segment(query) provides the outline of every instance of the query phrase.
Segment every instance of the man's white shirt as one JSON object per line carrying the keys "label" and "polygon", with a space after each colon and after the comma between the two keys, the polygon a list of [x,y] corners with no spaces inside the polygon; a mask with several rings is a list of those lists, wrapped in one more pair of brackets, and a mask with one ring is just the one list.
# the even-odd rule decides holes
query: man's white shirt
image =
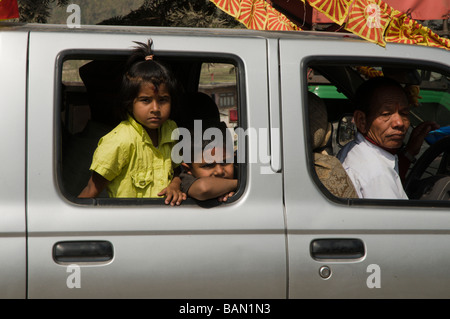
{"label": "man's white shirt", "polygon": [[373,144],[367,140],[363,135],[358,132],[355,139],[343,147],[337,156],[341,162],[349,177],[351,179],[360,198],[387,199],[408,199],[401,182],[398,171],[398,157]]}

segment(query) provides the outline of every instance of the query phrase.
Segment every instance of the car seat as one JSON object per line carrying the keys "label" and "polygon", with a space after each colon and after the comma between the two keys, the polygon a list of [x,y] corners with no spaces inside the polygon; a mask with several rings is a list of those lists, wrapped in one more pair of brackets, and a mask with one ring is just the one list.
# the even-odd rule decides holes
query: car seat
{"label": "car seat", "polygon": [[202,128],[205,129],[211,127],[216,127],[221,128],[226,127],[225,123],[221,121],[220,116],[219,110],[214,100],[210,96],[205,93],[201,92],[189,92],[184,94],[182,104],[182,111],[183,117],[179,119],[177,123],[179,127],[184,127],[190,130],[194,130],[194,120],[202,120]]}
{"label": "car seat", "polygon": [[[85,85],[90,112],[90,118],[83,130],[79,133],[67,136],[63,141],[62,180],[64,189],[68,195],[77,196],[87,184],[91,174],[89,168],[92,161],[92,157],[100,138],[105,135],[119,123],[120,119],[118,110],[119,106],[119,101],[118,94],[121,82],[123,70],[123,61],[112,61],[94,60],[82,66],[79,70],[80,77]],[[105,189],[98,197],[108,197]]]}
{"label": "car seat", "polygon": [[311,92],[308,92],[308,103],[309,125],[314,161],[315,172],[322,183],[334,196],[342,198],[358,198],[357,194],[353,184],[338,159],[327,152],[326,147],[329,143],[332,131],[331,125],[328,121],[327,112],[325,104],[318,96]]}

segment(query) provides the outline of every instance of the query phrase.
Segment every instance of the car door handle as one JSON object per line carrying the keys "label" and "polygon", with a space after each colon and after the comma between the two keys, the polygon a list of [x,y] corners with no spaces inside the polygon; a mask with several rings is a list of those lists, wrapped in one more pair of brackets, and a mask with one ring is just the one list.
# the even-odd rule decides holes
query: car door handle
{"label": "car door handle", "polygon": [[330,259],[346,260],[353,259],[359,259],[365,256],[365,246],[361,239],[348,238],[333,238],[331,239],[318,239],[311,241],[310,248],[310,253],[313,259],[319,260]]}
{"label": "car door handle", "polygon": [[114,256],[113,247],[111,243],[107,241],[67,241],[63,242],[57,242],[53,247],[53,260],[58,263],[63,263],[106,262],[112,260],[113,256]]}

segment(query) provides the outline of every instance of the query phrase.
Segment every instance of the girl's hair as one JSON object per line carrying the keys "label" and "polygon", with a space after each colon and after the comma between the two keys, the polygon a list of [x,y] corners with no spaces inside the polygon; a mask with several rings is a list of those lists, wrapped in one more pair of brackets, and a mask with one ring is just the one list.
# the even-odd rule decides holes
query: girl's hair
{"label": "girl's hair", "polygon": [[153,84],[157,90],[163,83],[166,87],[171,97],[171,115],[177,107],[178,101],[178,87],[177,82],[168,67],[167,67],[162,63],[155,60],[152,48],[153,41],[150,38],[146,44],[141,42],[135,42],[138,46],[135,47],[125,66],[125,72],[123,76],[121,90],[122,103],[121,114],[122,119],[127,119],[127,114],[132,114],[133,103],[139,92],[142,84],[147,83]]}

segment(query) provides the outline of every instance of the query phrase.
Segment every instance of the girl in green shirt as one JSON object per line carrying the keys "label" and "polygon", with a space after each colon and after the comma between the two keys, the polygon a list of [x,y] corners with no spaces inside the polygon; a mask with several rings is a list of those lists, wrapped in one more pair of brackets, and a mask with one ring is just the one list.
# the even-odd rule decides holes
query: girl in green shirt
{"label": "girl in green shirt", "polygon": [[123,121],[109,133],[100,139],[98,146],[94,154],[91,166],[92,174],[87,185],[80,194],[80,198],[84,197],[91,198],[96,197],[106,188],[110,197],[165,197],[165,204],[178,205],[187,197],[180,189],[180,180],[178,176],[178,167],[174,170],[171,158],[171,151],[176,141],[171,139],[172,131],[177,128],[176,123],[169,119],[172,105],[176,95],[176,81],[167,68],[153,59],[152,44],[150,40],[147,44],[139,43],[127,62],[126,72],[123,77],[122,90],[123,106],[122,113]]}

